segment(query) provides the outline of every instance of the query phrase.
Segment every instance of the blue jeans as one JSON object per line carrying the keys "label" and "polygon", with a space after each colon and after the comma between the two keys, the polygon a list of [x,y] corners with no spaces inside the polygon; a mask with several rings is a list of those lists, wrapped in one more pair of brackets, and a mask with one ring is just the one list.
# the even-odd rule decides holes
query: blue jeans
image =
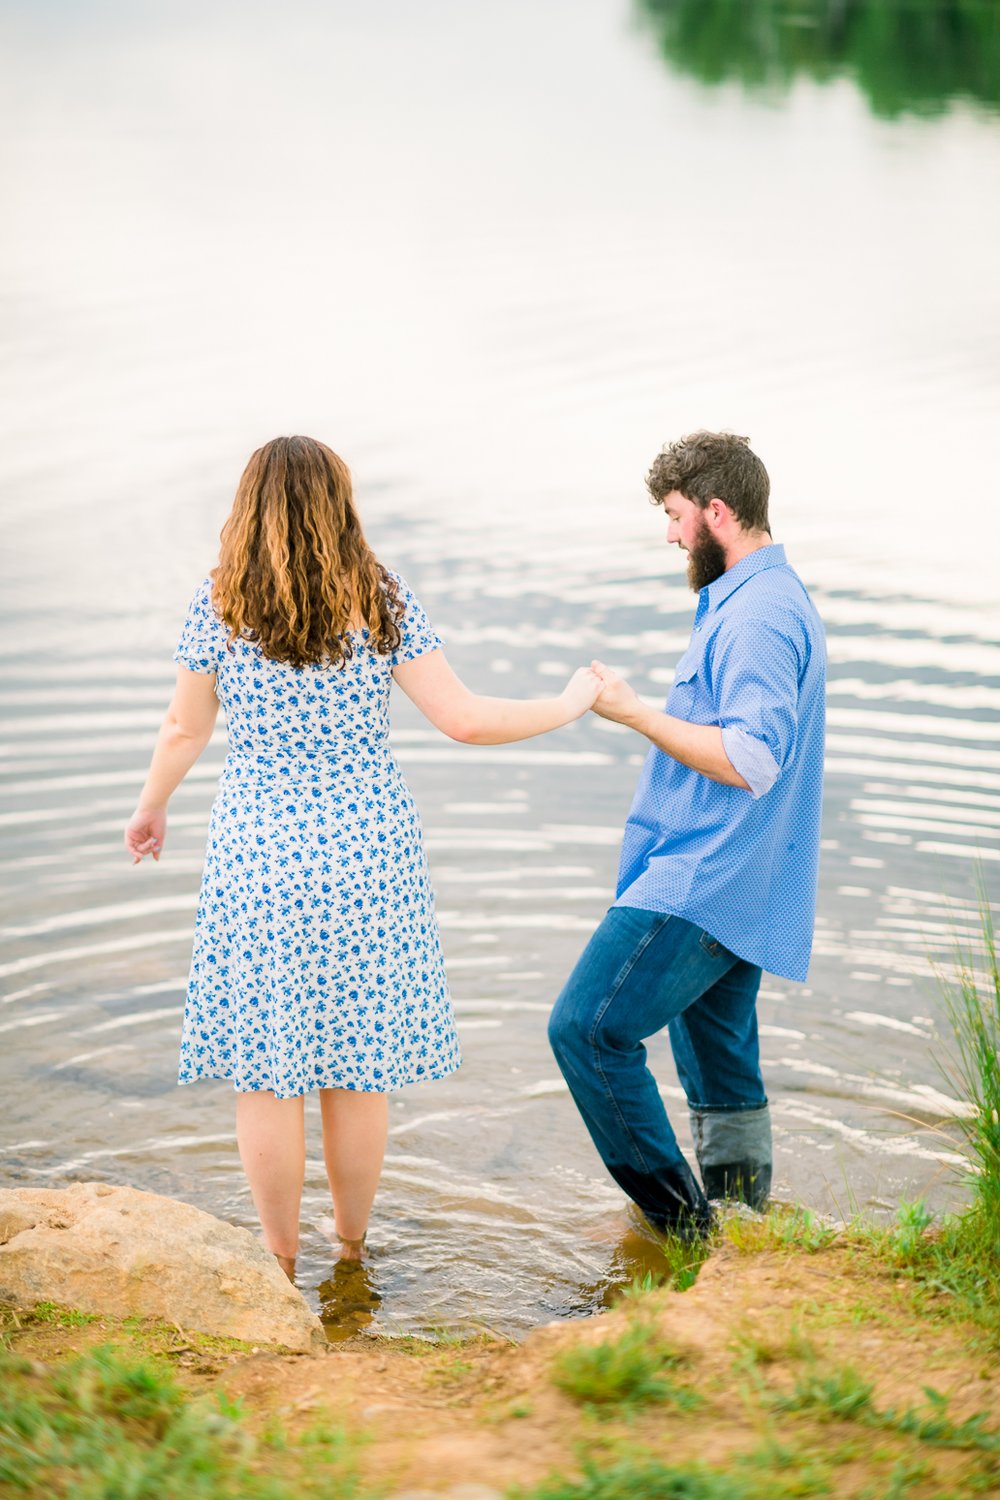
{"label": "blue jeans", "polygon": [[[738,1196],[758,1207],[766,1200],[771,1174],[770,1122],[759,1062],[756,1001],[762,970],[736,957],[701,929],[675,916],[627,907],[611,907],[584,951],[551,1013],[548,1038],[592,1139],[611,1175],[656,1227],[686,1234],[705,1233],[713,1220],[708,1197]],[[691,1111],[694,1140],[706,1191],[702,1190],[679,1147],[647,1060],[643,1040],[668,1027],[676,1065]]]}

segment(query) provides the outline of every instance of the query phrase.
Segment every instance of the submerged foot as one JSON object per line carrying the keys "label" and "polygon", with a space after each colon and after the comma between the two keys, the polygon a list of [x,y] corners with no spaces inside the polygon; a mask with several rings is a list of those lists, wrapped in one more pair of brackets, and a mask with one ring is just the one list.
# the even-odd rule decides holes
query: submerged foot
{"label": "submerged foot", "polygon": [[296,1260],[296,1256],[285,1256],[272,1251],[281,1269],[290,1281],[294,1282]]}
{"label": "submerged foot", "polygon": [[318,1221],[318,1226],[333,1246],[339,1261],[364,1261],[368,1255],[366,1240],[367,1231],[358,1238],[352,1239],[340,1234],[332,1217],[324,1214]]}
{"label": "submerged foot", "polygon": [[353,1261],[358,1262],[366,1258],[366,1235],[356,1239],[349,1239],[335,1232],[338,1245],[338,1260],[349,1262]]}

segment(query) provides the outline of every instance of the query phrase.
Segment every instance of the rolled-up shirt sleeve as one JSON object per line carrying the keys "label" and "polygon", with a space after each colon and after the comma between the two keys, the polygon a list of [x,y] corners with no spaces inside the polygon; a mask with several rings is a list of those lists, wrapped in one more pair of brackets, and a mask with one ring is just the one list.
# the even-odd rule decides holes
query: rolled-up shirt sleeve
{"label": "rolled-up shirt sleeve", "polygon": [[723,744],[728,758],[755,798],[766,795],[794,756],[797,742],[799,690],[808,647],[804,629],[795,618],[768,620],[743,618],[721,627],[715,639],[712,657],[713,692],[718,708]]}
{"label": "rolled-up shirt sleeve", "polygon": [[781,773],[781,768],[772,755],[766,744],[735,725],[722,726],[723,747],[730,762],[746,783],[753,798],[759,798],[768,792]]}

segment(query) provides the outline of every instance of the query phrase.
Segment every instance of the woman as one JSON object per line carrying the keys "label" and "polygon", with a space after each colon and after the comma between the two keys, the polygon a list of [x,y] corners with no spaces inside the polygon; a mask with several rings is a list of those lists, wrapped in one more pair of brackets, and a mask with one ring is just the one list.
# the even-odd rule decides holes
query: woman
{"label": "woman", "polygon": [[319,1089],[325,1158],[341,1258],[360,1259],[388,1134],[387,1093],[412,1082],[443,1077],[461,1062],[416,808],[387,742],[389,690],[393,679],[437,729],[463,743],[500,744],[539,735],[582,716],[602,686],[590,668],[577,671],[559,697],[531,702],[479,696],[455,675],[426,616],[404,581],[381,564],[366,543],[353,502],[350,473],[340,458],[320,442],[299,436],[275,439],[252,454],[221,536],[220,563],[194,594],[177,650],[177,683],[125,841],[135,863],[162,856],[169,798],[210,740],[220,701],[226,707],[229,749],[211,815],[181,1047],[180,1084],[209,1076],[234,1082],[239,1150],[267,1245],[290,1278],[294,1275],[305,1164],[303,1094]]}

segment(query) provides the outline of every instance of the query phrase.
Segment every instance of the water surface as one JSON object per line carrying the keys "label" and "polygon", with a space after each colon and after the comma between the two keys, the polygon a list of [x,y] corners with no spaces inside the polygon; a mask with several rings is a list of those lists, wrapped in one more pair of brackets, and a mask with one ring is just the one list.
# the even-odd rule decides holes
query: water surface
{"label": "water surface", "polygon": [[[351,461],[371,541],[420,593],[459,672],[481,692],[544,694],[598,653],[661,703],[690,630],[694,601],[641,480],[660,442],[700,424],[748,432],[772,472],[774,533],[813,592],[830,634],[829,760],[815,961],[806,987],[765,978],[759,1013],[776,1136],[776,1194],[839,1215],[923,1195],[936,1210],[962,1202],[953,1089],[935,1059],[940,1012],[932,967],[977,930],[973,859],[993,878],[1000,851],[1000,666],[995,575],[1000,526],[988,489],[997,398],[998,118],[982,57],[995,7],[893,5],[883,46],[872,33],[873,6],[750,6],[766,65],[728,43],[734,7],[583,0],[492,7],[370,5],[197,6],[4,7],[2,126],[9,217],[0,247],[4,312],[0,380],[10,428],[0,460],[9,547],[0,617],[0,792],[5,1182],[51,1185],[98,1177],[172,1194],[253,1227],[225,1084],[175,1085],[180,1019],[207,814],[225,747],[221,733],[174,799],[164,861],[133,870],[119,844],[172,682],[170,652],[250,449],[279,430],[313,431]],[[400,701],[393,740],[422,811],[466,1061],[454,1079],[396,1095],[369,1293],[334,1285],[320,1221],[328,1210],[313,1099],[300,1274],[313,1306],[356,1300],[354,1323],[406,1332],[482,1324],[510,1332],[591,1309],[655,1258],[602,1173],[549,1054],[544,1032],[550,1004],[612,896],[619,838],[644,748],[626,731],[592,718],[546,739],[492,750],[453,746]],[[652,1058],[684,1139],[683,1105],[664,1041]],[[945,57],[921,40],[940,25],[963,40]]]}

